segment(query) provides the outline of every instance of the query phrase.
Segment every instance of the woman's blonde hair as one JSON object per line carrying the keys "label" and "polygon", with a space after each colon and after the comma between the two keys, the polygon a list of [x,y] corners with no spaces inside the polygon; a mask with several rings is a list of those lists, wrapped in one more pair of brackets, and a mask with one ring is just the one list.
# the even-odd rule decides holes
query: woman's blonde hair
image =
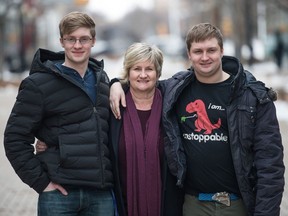
{"label": "woman's blonde hair", "polygon": [[163,63],[163,54],[161,50],[156,46],[154,45],[150,45],[146,43],[133,43],[133,44],[129,46],[124,55],[123,68],[122,78],[124,82],[128,82],[128,78],[130,69],[136,64],[140,62],[143,62],[148,61],[155,65],[156,73],[158,78],[161,76]]}

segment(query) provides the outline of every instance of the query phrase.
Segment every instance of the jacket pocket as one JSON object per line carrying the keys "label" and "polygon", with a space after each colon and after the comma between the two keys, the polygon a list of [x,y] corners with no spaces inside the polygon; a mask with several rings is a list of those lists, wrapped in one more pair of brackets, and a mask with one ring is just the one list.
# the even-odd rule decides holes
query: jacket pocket
{"label": "jacket pocket", "polygon": [[45,172],[46,171],[48,173],[49,177],[53,179],[54,176],[57,175],[57,170],[59,166],[60,162],[59,151],[59,149],[55,147],[49,147],[48,149],[43,152],[36,155],[37,157],[41,162],[41,164]]}
{"label": "jacket pocket", "polygon": [[256,108],[255,106],[239,105],[238,106],[238,118],[237,116],[238,122],[238,128],[240,140],[242,144],[243,147],[251,147],[253,143],[254,135],[256,120]]}

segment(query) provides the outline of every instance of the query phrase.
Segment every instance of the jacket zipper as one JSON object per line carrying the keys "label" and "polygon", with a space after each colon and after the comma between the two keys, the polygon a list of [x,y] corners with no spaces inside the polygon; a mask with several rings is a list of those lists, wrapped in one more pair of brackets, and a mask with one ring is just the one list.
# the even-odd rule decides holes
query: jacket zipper
{"label": "jacket zipper", "polygon": [[98,134],[97,138],[98,142],[98,146],[101,168],[101,184],[103,188],[104,186],[104,172],[103,163],[102,152],[100,136],[100,130],[99,125],[98,123],[101,122],[98,118],[98,112],[96,106],[98,97],[97,96],[98,92],[97,90],[97,86],[99,86],[100,81],[103,69],[104,68],[101,68],[98,74],[98,77],[96,72],[94,72],[96,77],[96,86],[95,84],[96,90],[96,102],[94,106],[93,102],[83,87],[77,82],[72,79],[68,76],[67,77],[62,75],[63,74],[58,74],[61,76],[65,79],[71,82],[80,88],[84,92],[91,102],[91,103],[93,107],[93,112],[97,121],[96,130]]}

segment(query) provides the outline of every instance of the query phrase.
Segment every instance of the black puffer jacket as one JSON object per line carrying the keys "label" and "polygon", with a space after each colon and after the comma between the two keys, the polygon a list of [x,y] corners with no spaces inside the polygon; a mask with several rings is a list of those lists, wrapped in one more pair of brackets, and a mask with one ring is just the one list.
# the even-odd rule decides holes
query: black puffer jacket
{"label": "black puffer jacket", "polygon": [[[62,73],[54,66],[55,62],[64,62],[64,53],[55,53],[47,50],[39,49],[35,55],[29,77],[24,79],[20,86],[18,96],[8,121],[5,132],[4,143],[7,156],[16,172],[23,181],[39,193],[43,191],[51,180],[56,183],[80,187],[94,187],[100,189],[107,189],[113,187],[113,178],[111,161],[109,157],[108,139],[109,123],[109,80],[106,73],[103,70],[103,61],[99,62],[91,58],[89,62],[89,67],[92,68],[96,75],[97,89],[96,93],[97,97],[95,106],[85,91],[82,86],[69,76]],[[35,138],[43,141],[48,145],[48,149],[44,152],[34,156],[34,149],[33,145]]]}
{"label": "black puffer jacket", "polygon": [[[262,82],[255,80],[251,73],[244,71],[242,66],[236,58],[232,57],[224,56],[222,60],[222,64],[223,70],[234,75],[235,78],[231,87],[231,93],[230,102],[227,108],[227,120],[229,132],[229,137],[234,165],[240,191],[244,202],[248,212],[249,216],[276,216],[280,214],[280,205],[284,188],[284,176],[283,149],[279,125],[277,120],[275,107],[273,103],[273,91],[267,89]],[[180,130],[177,123],[177,119],[175,113],[175,106],[183,89],[190,83],[195,80],[195,75],[193,69],[191,71],[181,72],[175,75],[170,79],[160,82],[162,91],[165,91],[163,105],[163,116],[162,120],[166,132],[165,147],[169,167],[174,176],[178,177],[178,184],[180,185],[184,183],[186,168],[186,162],[185,155],[182,143]]]}

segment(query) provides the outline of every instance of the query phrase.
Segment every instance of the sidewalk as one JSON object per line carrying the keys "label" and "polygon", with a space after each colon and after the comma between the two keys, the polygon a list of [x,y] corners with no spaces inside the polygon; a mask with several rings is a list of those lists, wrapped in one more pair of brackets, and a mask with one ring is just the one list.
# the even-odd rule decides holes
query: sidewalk
{"label": "sidewalk", "polygon": [[1,144],[0,153],[0,191],[1,196],[0,201],[0,216],[36,216],[36,207],[38,195],[35,191],[31,189],[25,184],[21,181],[14,171],[8,160],[5,155],[3,144],[3,135],[6,123],[7,120],[14,102],[17,91],[14,86],[11,85],[10,87],[0,88],[0,99],[1,103],[0,110],[0,140]]}

